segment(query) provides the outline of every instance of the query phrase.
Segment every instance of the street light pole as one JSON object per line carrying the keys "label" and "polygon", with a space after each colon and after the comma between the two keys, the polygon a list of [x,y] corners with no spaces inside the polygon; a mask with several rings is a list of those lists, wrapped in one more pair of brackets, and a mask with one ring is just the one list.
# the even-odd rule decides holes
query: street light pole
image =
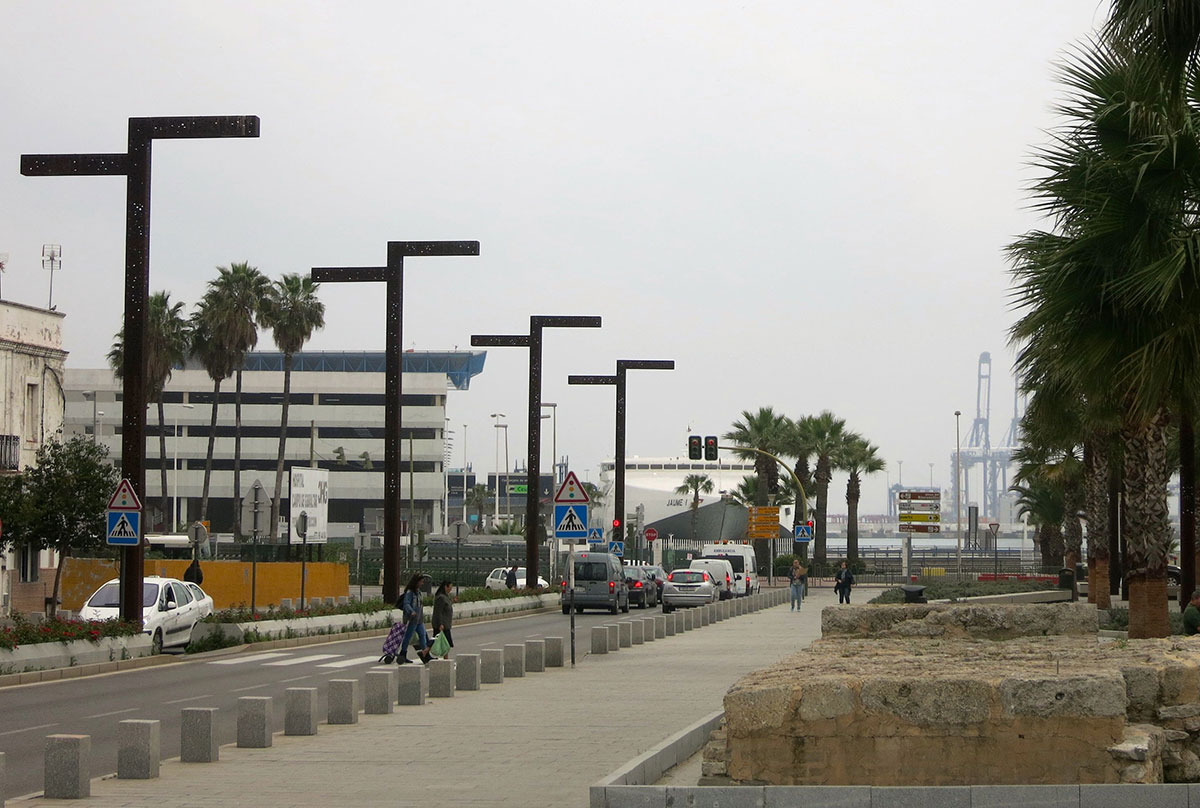
{"label": "street light pole", "polygon": [[[467,458],[467,424],[463,423],[463,451],[464,455],[463,470],[463,522],[468,524],[468,510],[467,497],[468,487],[467,482],[469,467],[469,462]],[[456,581],[456,587],[459,582]]]}
{"label": "street light pole", "polygon": [[556,489],[559,483],[557,454],[556,443],[556,421],[557,403],[541,403],[542,408],[548,407],[553,410],[550,416],[542,415],[543,420],[548,417],[552,419],[552,464],[553,482]]}
{"label": "street light pole", "polygon": [[493,413],[488,416],[494,418],[494,467],[496,470],[496,477],[494,497],[494,509],[493,526],[499,533],[500,504],[501,484],[501,469],[499,457],[499,439],[500,419],[507,416],[503,413]]}
{"label": "street light pole", "polygon": [[[176,531],[180,522],[179,515],[177,488],[178,466],[179,415],[176,411],[174,422],[173,435],[173,445],[172,488],[172,513],[173,519],[172,532]],[[180,403],[180,408],[194,409],[194,405],[189,403]]]}
{"label": "street light pole", "polygon": [[92,423],[93,429],[92,433],[93,443],[96,443],[96,439],[97,413],[97,400],[95,391],[82,391],[82,394],[85,400],[90,400],[93,405],[93,418]]}
{"label": "street light pole", "polygon": [[956,516],[956,554],[957,576],[960,581],[962,576],[962,545],[963,541],[961,517],[960,476],[961,458],[960,417],[961,411],[955,409],[956,427],[955,479],[954,483]]}

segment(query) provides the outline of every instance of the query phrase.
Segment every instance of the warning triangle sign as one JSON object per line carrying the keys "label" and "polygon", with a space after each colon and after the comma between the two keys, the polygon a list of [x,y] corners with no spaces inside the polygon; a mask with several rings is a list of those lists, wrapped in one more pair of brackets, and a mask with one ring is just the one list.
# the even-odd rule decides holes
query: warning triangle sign
{"label": "warning triangle sign", "polygon": [[554,502],[562,504],[587,504],[590,500],[588,494],[578,480],[574,472],[569,471],[554,497]]}
{"label": "warning triangle sign", "polygon": [[131,483],[128,479],[122,479],[120,483],[109,500],[107,510],[128,511],[140,511],[142,506],[135,492]]}
{"label": "warning triangle sign", "polygon": [[574,507],[568,507],[563,517],[555,528],[555,532],[559,534],[580,532],[581,531],[586,532],[587,528]]}

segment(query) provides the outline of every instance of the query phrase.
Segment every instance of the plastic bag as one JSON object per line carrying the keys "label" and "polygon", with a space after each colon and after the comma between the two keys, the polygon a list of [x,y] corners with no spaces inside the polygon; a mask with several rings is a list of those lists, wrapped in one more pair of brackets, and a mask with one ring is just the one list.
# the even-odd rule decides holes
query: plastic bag
{"label": "plastic bag", "polygon": [[448,653],[450,645],[448,640],[443,632],[438,632],[433,640],[430,651],[431,655],[435,657],[441,657]]}

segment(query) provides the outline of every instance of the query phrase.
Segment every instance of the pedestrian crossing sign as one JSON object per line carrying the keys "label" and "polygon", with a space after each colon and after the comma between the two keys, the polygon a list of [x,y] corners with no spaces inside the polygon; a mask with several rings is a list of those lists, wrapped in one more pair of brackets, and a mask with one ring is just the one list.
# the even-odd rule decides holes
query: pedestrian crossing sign
{"label": "pedestrian crossing sign", "polygon": [[141,537],[140,526],[141,511],[107,510],[107,544],[123,546],[137,546],[140,542]]}
{"label": "pedestrian crossing sign", "polygon": [[587,539],[589,544],[596,545],[603,545],[605,542],[603,531],[601,528],[589,528]]}
{"label": "pedestrian crossing sign", "polygon": [[798,542],[808,542],[812,540],[812,530],[810,526],[806,524],[795,525],[795,533],[794,540]]}
{"label": "pedestrian crossing sign", "polygon": [[621,541],[609,541],[609,553],[610,553],[619,557],[624,557],[624,548],[625,542]]}
{"label": "pedestrian crossing sign", "polygon": [[587,538],[588,534],[588,506],[584,503],[575,503],[571,504],[554,504],[554,531],[557,538],[562,539]]}

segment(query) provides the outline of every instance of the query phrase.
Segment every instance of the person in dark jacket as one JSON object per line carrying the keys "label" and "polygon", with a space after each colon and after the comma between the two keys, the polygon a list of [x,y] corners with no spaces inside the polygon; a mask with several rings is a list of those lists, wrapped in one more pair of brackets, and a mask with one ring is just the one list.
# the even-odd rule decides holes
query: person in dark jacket
{"label": "person in dark jacket", "polygon": [[850,604],[850,594],[852,586],[855,582],[855,578],[846,561],[842,561],[835,577],[835,590],[839,595],[839,603]]}
{"label": "person in dark jacket", "polygon": [[[449,580],[442,582],[435,593],[433,609],[432,622],[435,635],[439,632],[443,633],[451,648],[453,644],[451,633],[453,614],[453,603],[450,591],[452,584]],[[442,658],[448,658],[447,652]]]}
{"label": "person in dark jacket", "polygon": [[423,580],[429,579],[430,576],[417,573],[411,577],[397,605],[401,610],[407,626],[397,659],[397,664],[407,664],[412,662],[407,657],[407,649],[409,642],[416,638],[419,642],[413,645],[421,661],[427,665],[430,660],[429,648],[430,642],[425,629],[420,588]]}
{"label": "person in dark jacket", "polygon": [[508,589],[514,589],[518,587],[517,574],[518,567],[515,564],[506,574],[505,582]]}

